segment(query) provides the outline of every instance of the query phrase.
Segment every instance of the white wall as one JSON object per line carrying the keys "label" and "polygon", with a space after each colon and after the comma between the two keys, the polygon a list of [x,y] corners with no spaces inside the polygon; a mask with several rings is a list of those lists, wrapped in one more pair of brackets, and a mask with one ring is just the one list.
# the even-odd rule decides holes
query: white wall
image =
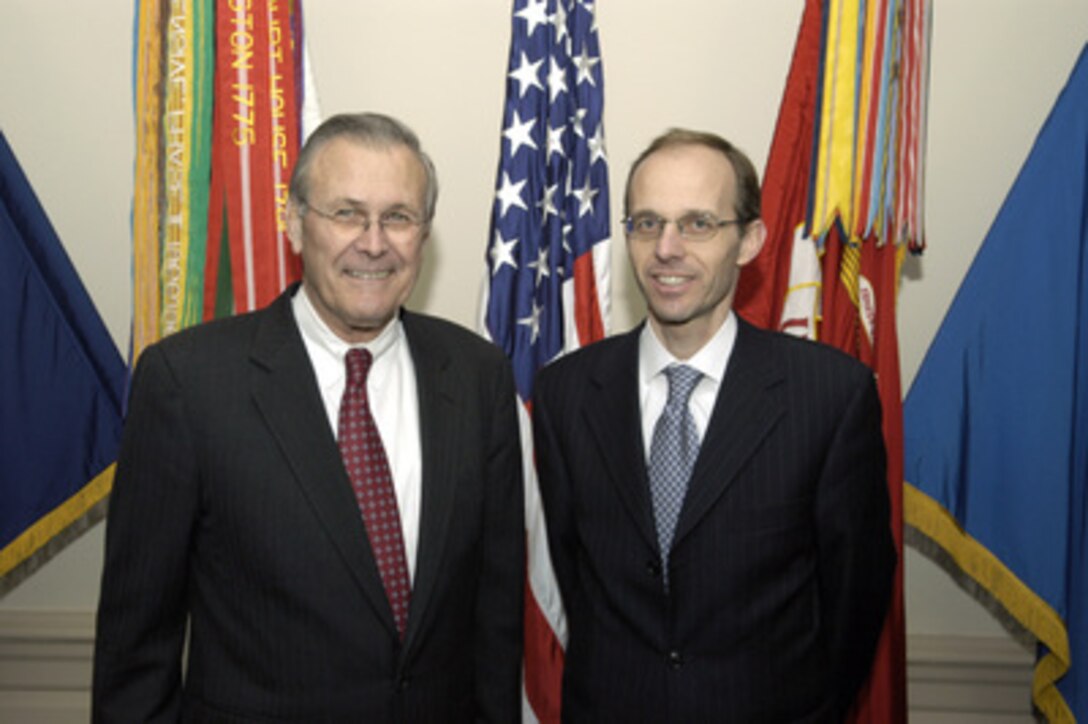
{"label": "white wall", "polygon": [[[473,326],[496,167],[510,29],[509,0],[308,0],[307,24],[323,112],[374,108],[397,115],[416,129],[436,161],[442,186],[436,227],[423,282],[411,305]],[[899,312],[904,384],[908,385],[962,277],[1088,35],[1088,5],[1081,0],[938,0],[933,34],[927,183],[928,253],[906,267]],[[131,297],[129,235],[133,135],[131,113],[132,1],[0,0],[0,123],[121,350],[127,347]],[[803,0],[598,0],[606,92],[606,129],[612,174],[613,218],[618,218],[623,179],[630,161],[653,136],[672,125],[715,129],[746,149],[761,168],[765,161]],[[0,612],[30,610],[91,611],[96,604],[103,528],[101,524],[0,601]],[[907,561],[908,633],[1003,636],[992,620],[927,561],[909,551]],[[622,257],[622,244],[616,244],[613,329],[626,329],[642,315]]]}

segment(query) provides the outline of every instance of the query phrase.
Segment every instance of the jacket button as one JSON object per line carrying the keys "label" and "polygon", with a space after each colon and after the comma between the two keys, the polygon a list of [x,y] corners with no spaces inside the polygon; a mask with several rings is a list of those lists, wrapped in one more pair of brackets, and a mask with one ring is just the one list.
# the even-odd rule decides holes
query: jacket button
{"label": "jacket button", "polygon": [[669,652],[667,657],[669,666],[674,670],[678,670],[682,668],[684,663],[683,658],[680,652],[674,650]]}
{"label": "jacket button", "polygon": [[397,690],[402,691],[406,691],[409,687],[409,678],[402,678],[396,682],[396,686]]}
{"label": "jacket button", "polygon": [[652,577],[656,578],[660,577],[661,573],[661,567],[659,561],[651,560],[646,562],[646,570],[648,574]]}

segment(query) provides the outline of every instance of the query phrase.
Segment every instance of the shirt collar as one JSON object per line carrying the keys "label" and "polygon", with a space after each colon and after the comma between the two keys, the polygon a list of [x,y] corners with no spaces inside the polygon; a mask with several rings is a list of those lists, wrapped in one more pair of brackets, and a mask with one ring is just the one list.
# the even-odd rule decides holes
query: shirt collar
{"label": "shirt collar", "polygon": [[376,360],[391,349],[401,338],[403,330],[399,315],[382,329],[376,338],[364,344],[352,345],[337,336],[319,316],[310,301],[303,283],[292,300],[296,317],[301,333],[313,344],[315,348],[328,355],[342,366],[347,353],[351,349],[357,347],[368,349]]}
{"label": "shirt collar", "polygon": [[644,385],[670,365],[678,363],[693,367],[716,384],[720,384],[733,349],[737,335],[738,325],[735,315],[731,310],[726,319],[712,337],[688,360],[681,361],[671,354],[658,337],[651,323],[645,323],[639,339],[639,363],[640,381]]}

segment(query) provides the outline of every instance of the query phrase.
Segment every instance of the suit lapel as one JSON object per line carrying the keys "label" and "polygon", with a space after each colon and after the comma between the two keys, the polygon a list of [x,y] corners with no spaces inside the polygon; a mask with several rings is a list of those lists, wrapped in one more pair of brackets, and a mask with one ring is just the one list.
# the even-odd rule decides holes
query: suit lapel
{"label": "suit lapel", "polygon": [[419,410],[422,459],[422,499],[416,569],[404,649],[409,650],[428,615],[436,584],[440,577],[442,556],[449,532],[456,491],[453,475],[458,428],[457,399],[461,394],[451,369],[451,360],[448,350],[419,328],[417,317],[405,311],[402,318],[415,369]]}
{"label": "suit lapel", "polygon": [[764,337],[740,318],[737,338],[693,472],[674,538],[674,547],[692,530],[736,478],[741,468],[784,412],[784,373],[768,350]]}
{"label": "suit lapel", "polygon": [[590,375],[590,387],[585,396],[584,418],[620,498],[650,547],[656,551],[658,546],[644,455],[644,443],[642,439],[638,378],[638,340],[642,325],[616,339],[616,344],[603,351]]}
{"label": "suit lapel", "polygon": [[318,519],[379,617],[386,622],[391,634],[396,637],[396,628],[360,514],[319,394],[315,375],[293,316],[291,305],[292,290],[287,290],[262,315],[250,357],[254,368],[252,388],[254,402],[284,454],[294,480],[300,487]]}

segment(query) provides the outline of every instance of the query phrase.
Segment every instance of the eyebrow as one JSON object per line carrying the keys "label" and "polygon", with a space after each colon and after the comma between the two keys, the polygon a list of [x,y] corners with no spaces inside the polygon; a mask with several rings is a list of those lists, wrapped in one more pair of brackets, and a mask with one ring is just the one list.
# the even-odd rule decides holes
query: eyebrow
{"label": "eyebrow", "polygon": [[[349,206],[354,209],[367,212],[371,211],[371,205],[363,200],[347,197],[338,197],[329,203],[333,206]],[[381,209],[378,213],[384,213],[392,211],[409,211],[413,213],[422,214],[412,204],[399,201]]]}
{"label": "eyebrow", "polygon": [[[695,214],[696,215],[705,214],[718,215],[718,212],[707,209],[688,208],[680,211],[677,218]],[[630,212],[629,216],[634,217],[646,214],[664,218],[664,215],[657,211],[652,209],[637,209]]]}

